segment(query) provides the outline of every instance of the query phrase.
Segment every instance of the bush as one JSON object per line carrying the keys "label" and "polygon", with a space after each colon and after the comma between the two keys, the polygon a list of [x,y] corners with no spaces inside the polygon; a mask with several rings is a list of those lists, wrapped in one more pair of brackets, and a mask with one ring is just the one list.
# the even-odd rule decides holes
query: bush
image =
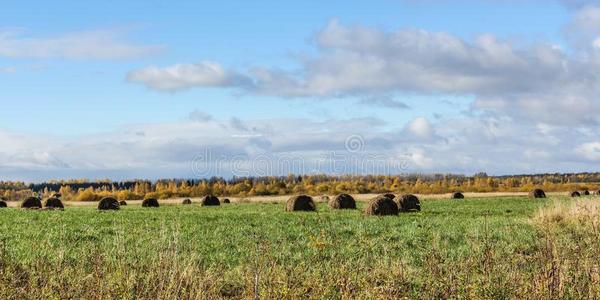
{"label": "bush", "polygon": [[88,201],[97,201],[100,199],[98,195],[97,196],[91,188],[84,190],[77,195],[76,200],[77,201],[87,202]]}

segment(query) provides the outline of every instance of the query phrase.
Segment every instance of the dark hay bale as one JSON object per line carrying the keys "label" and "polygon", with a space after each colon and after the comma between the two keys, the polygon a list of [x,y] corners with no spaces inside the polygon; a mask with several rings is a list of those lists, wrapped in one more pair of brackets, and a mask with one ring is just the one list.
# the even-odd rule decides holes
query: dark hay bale
{"label": "dark hay bale", "polygon": [[451,197],[451,199],[464,199],[464,195],[462,193],[458,192],[454,192]]}
{"label": "dark hay bale", "polygon": [[114,198],[110,197],[105,197],[100,200],[98,206],[98,210],[118,210],[120,209],[120,205],[118,201]]}
{"label": "dark hay bale", "polygon": [[3,201],[5,200],[0,200],[0,208],[6,208],[8,207],[7,202]]}
{"label": "dark hay bale", "polygon": [[594,195],[600,195],[600,190],[596,190],[594,193]]}
{"label": "dark hay bale", "polygon": [[127,206],[127,202],[124,200],[122,200],[119,202],[120,206]]}
{"label": "dark hay bale", "polygon": [[219,198],[213,195],[206,195],[201,201],[201,205],[204,206],[218,206],[220,205],[220,201]]}
{"label": "dark hay bale", "polygon": [[183,205],[188,205],[192,204],[192,203],[191,199],[187,198],[188,199],[184,199],[182,202]]}
{"label": "dark hay bale", "polygon": [[149,199],[144,199],[142,203],[142,207],[158,207],[160,206],[158,200],[154,198],[147,198]]}
{"label": "dark hay bale", "polygon": [[392,199],[384,195],[380,195],[370,200],[363,212],[368,215],[382,216],[393,215],[398,215],[399,211],[397,203]]}
{"label": "dark hay bale", "polygon": [[541,189],[535,189],[529,192],[529,197],[532,198],[546,198],[545,192]]}
{"label": "dark hay bale", "polygon": [[63,205],[62,201],[57,198],[49,198],[45,201],[44,208],[49,209],[64,209],[64,205]]}
{"label": "dark hay bale", "polygon": [[223,200],[223,203],[227,204],[231,203],[230,199],[226,198]]}
{"label": "dark hay bale", "polygon": [[580,197],[581,195],[578,191],[574,191],[572,192],[571,192],[570,196],[573,197]]}
{"label": "dark hay bale", "polygon": [[41,209],[42,207],[42,203],[40,199],[36,197],[27,197],[21,204],[21,208],[36,209]]}
{"label": "dark hay bale", "polygon": [[386,193],[381,196],[383,196],[393,200],[394,199],[397,197],[393,194],[391,193]]}
{"label": "dark hay bale", "polygon": [[333,209],[356,209],[356,201],[351,195],[343,193],[336,196],[328,202],[329,207]]}
{"label": "dark hay bale", "polygon": [[420,211],[421,207],[419,199],[415,195],[409,194],[403,194],[398,200],[398,205],[400,210],[405,212],[412,211]]}
{"label": "dark hay bale", "polygon": [[316,205],[314,201],[313,202],[313,198],[307,195],[297,195],[299,196],[294,196],[288,199],[287,203],[286,201],[285,211],[291,212],[294,211],[316,211]]}
{"label": "dark hay bale", "polygon": [[590,192],[587,190],[585,190],[581,193],[584,195],[590,195]]}

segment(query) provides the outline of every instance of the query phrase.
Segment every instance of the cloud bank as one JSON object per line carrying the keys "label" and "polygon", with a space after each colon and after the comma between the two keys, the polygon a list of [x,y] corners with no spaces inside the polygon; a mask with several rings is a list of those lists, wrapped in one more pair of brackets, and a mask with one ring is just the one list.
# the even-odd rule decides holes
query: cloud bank
{"label": "cloud bank", "polygon": [[165,46],[155,45],[138,45],[127,42],[122,39],[123,31],[119,30],[98,30],[74,32],[56,36],[44,37],[39,37],[25,36],[22,30],[8,29],[0,29],[0,56],[11,58],[54,59],[95,60],[113,60],[128,59],[144,57],[159,53],[165,49]]}

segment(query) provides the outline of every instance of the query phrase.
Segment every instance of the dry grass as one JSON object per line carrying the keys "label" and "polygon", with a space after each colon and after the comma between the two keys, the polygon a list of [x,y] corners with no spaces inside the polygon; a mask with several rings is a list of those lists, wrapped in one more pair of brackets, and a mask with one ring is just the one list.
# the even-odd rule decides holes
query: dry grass
{"label": "dry grass", "polygon": [[531,220],[540,232],[540,242],[543,246],[539,249],[536,266],[546,271],[537,275],[534,280],[544,291],[546,296],[554,299],[563,298],[598,299],[600,295],[600,201],[596,198],[574,200],[555,199],[551,204],[538,210]]}
{"label": "dry grass", "polygon": [[560,224],[569,223],[575,225],[579,223],[582,225],[596,227],[598,226],[600,219],[600,202],[596,199],[580,199],[572,202],[556,201],[546,207],[541,208],[536,214],[533,219],[535,223],[548,225],[549,224],[556,223]]}

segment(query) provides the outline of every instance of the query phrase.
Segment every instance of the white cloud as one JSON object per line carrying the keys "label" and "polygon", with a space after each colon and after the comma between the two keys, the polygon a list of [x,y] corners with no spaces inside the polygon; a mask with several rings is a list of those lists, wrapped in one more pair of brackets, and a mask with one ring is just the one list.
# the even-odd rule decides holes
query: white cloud
{"label": "white cloud", "polygon": [[143,57],[161,52],[166,47],[153,45],[138,45],[127,42],[122,39],[123,34],[122,30],[96,30],[76,32],[69,33],[57,36],[45,37],[38,37],[24,36],[21,31],[8,29],[0,30],[0,56],[12,58],[23,58],[46,59],[54,58],[63,59],[88,60],[96,60],[129,59]]}
{"label": "white cloud", "polygon": [[[573,125],[600,123],[600,79],[600,51],[585,50],[584,54],[570,54],[550,42],[519,46],[489,34],[483,34],[470,41],[448,33],[411,29],[388,31],[362,26],[345,26],[335,19],[316,34],[317,53],[298,60],[300,66],[296,71],[260,67],[249,68],[247,77],[237,71],[226,70],[215,62],[208,62],[192,65],[177,65],[163,68],[151,67],[131,72],[128,77],[130,81],[144,84],[149,88],[162,91],[173,91],[196,87],[213,87],[238,88],[250,94],[286,97],[312,97],[323,98],[353,96],[363,99],[359,103],[368,103],[388,108],[406,109],[405,104],[384,95],[394,95],[398,93],[412,93],[428,95],[453,95],[474,97],[473,109],[487,111],[534,123]],[[575,17],[576,27],[594,28],[595,20],[588,24]],[[594,6],[586,6],[583,10],[595,10]]]}
{"label": "white cloud", "polygon": [[419,118],[416,118],[408,124],[407,128],[409,132],[420,138],[427,139],[431,138],[434,134],[432,126],[430,124],[426,118],[422,117],[417,117]]}
{"label": "white cloud", "polygon": [[[435,122],[431,122],[424,118],[417,118],[404,124],[391,123],[371,118],[330,119],[319,121],[303,119],[219,120],[197,110],[192,114],[201,118],[190,118],[177,122],[130,125],[113,132],[69,138],[22,135],[0,130],[0,166],[6,177],[28,174],[25,179],[36,180],[62,177],[119,178],[146,177],[192,177],[217,175],[228,176],[244,174],[251,175],[284,175],[290,172],[301,173],[364,173],[451,172],[470,174],[481,171],[493,174],[588,171],[600,168],[600,137],[596,132],[567,127],[550,127],[544,124],[532,125],[494,116],[462,117]],[[346,148],[347,139],[352,136],[362,138],[361,146],[357,152],[349,152]],[[373,163],[385,165],[374,171]]]}
{"label": "white cloud", "polygon": [[373,96],[371,97],[364,98],[359,101],[359,105],[360,104],[371,106],[381,107],[399,110],[405,110],[411,108],[406,104],[389,96]]}
{"label": "white cloud", "polygon": [[594,161],[600,161],[600,142],[588,142],[590,143],[586,143],[579,145],[576,149],[576,153],[583,157],[583,158]]}
{"label": "white cloud", "polygon": [[17,71],[18,70],[14,67],[0,67],[0,73],[13,73]]}
{"label": "white cloud", "polygon": [[209,61],[204,61],[197,64],[179,64],[163,68],[152,66],[132,71],[127,76],[128,81],[142,84],[149,88],[161,91],[175,91],[187,89],[194,87],[223,87],[234,86],[244,84],[245,78],[238,74],[225,70],[222,66],[215,62]]}

